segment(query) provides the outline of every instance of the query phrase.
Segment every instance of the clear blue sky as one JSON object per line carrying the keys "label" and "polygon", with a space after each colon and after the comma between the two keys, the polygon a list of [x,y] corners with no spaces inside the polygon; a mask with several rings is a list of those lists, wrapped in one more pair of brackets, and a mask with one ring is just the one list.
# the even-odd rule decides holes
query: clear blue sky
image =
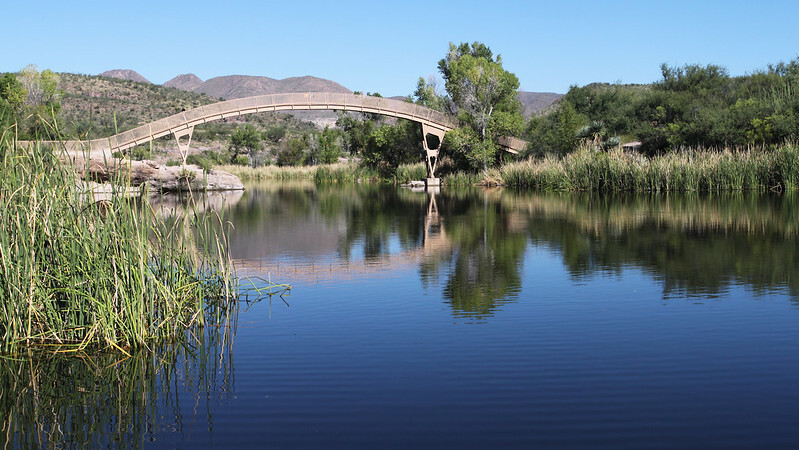
{"label": "clear blue sky", "polygon": [[799,58],[799,0],[658,1],[415,1],[261,1],[96,1],[6,2],[2,9],[0,72],[14,72],[29,64],[59,72],[97,74],[110,69],[132,69],[157,84],[183,73],[194,73],[202,79],[231,74],[258,75],[276,78],[309,75],[335,80],[350,89],[392,95],[412,94],[418,77],[438,76],[436,62],[444,56],[449,42],[480,41],[502,56],[505,68],[519,76],[522,90],[565,93],[572,84],[583,85],[593,82],[649,83],[660,79],[660,65],[717,64],[726,67],[731,75],[745,75],[774,63]]}

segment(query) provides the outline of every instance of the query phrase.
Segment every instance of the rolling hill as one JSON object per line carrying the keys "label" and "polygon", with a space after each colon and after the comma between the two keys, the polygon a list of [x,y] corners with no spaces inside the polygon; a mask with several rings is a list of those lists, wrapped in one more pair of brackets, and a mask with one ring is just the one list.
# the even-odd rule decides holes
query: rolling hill
{"label": "rolling hill", "polygon": [[[335,81],[311,76],[292,77],[279,80],[264,76],[232,75],[215,77],[204,81],[192,73],[179,75],[164,83],[164,87],[173,88],[184,91],[207,95],[208,97],[220,99],[230,99],[269,94],[295,92],[328,92],[351,93],[353,92]],[[520,91],[518,97],[522,104],[524,117],[529,117],[547,108],[560,98],[562,94],[542,92],[532,92]],[[144,77],[132,70],[124,70],[118,69],[105,72],[99,76],[110,77],[133,81],[149,83]]]}
{"label": "rolling hill", "polygon": [[[311,76],[292,77],[281,80],[259,76],[234,75],[215,77],[205,81],[190,73],[179,75],[162,85],[153,84],[133,70],[118,69],[104,72],[97,76],[62,73],[60,86],[64,93],[60,120],[62,129],[76,136],[104,136],[129,129],[186,110],[225,99],[230,99],[265,94],[295,92],[332,92],[351,93],[349,89],[333,81]],[[229,119],[225,122],[252,122],[264,125],[287,121],[298,127],[301,121],[311,121],[319,126],[330,125],[335,122],[336,114],[331,111],[296,111],[293,117],[283,114],[267,116],[255,115]],[[549,107],[563,95],[550,93],[520,92],[518,98],[522,102],[524,115],[528,117]]]}
{"label": "rolling hill", "polygon": [[280,80],[261,76],[229,75],[209,79],[193,89],[192,92],[205,94],[211,97],[226,99],[231,99],[259,95],[295,92],[326,92],[349,93],[353,92],[338,83],[328,80],[311,76],[293,77]]}

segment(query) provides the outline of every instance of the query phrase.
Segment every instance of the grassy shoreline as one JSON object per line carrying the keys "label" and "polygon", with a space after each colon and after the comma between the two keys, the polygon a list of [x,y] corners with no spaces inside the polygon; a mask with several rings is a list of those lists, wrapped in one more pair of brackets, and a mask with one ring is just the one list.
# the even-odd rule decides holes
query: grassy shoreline
{"label": "grassy shoreline", "polygon": [[64,164],[51,149],[41,145],[18,147],[4,138],[0,142],[0,253],[0,352],[13,352],[22,345],[54,346],[58,351],[74,351],[89,347],[112,348],[123,351],[127,348],[145,348],[157,342],[178,339],[209,323],[219,323],[235,307],[239,286],[227,247],[227,223],[217,213],[189,214],[162,220],[145,199],[139,205],[124,193],[125,180],[116,180],[111,196],[97,201],[93,194],[80,189],[73,167]]}
{"label": "grassy shoreline", "polygon": [[650,158],[616,149],[607,152],[582,149],[559,159],[549,157],[538,160],[530,160],[508,164],[498,169],[502,185],[523,188],[550,190],[611,192],[706,192],[743,190],[764,191],[786,191],[799,189],[799,145],[787,144],[771,150],[752,150],[711,152],[701,151],[667,154]]}
{"label": "grassy shoreline", "polygon": [[[786,144],[772,149],[762,149],[711,151],[703,150],[646,157],[637,153],[625,152],[618,148],[607,151],[596,151],[584,148],[563,157],[547,157],[507,163],[500,167],[487,169],[479,173],[457,172],[442,175],[442,184],[452,186],[497,185],[523,189],[544,190],[608,192],[706,192],[743,190],[764,191],[786,191],[799,189],[799,144]],[[255,169],[241,166],[223,166],[218,168],[234,174],[244,181],[275,180],[306,180],[321,183],[374,182],[382,181],[403,183],[426,178],[425,163],[398,166],[394,180],[381,179],[377,172],[354,164],[340,164],[305,167],[283,167],[269,166]]]}

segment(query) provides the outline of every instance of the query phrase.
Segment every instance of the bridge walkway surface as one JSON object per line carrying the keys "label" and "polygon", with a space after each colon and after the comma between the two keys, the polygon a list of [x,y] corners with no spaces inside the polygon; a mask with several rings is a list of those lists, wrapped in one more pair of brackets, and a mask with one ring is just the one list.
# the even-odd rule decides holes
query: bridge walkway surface
{"label": "bridge walkway surface", "polygon": [[[255,113],[300,110],[336,110],[378,114],[410,120],[422,124],[423,144],[427,154],[428,175],[431,179],[434,175],[440,145],[446,132],[459,126],[457,119],[447,114],[413,103],[387,98],[341,93],[307,92],[263,95],[241,98],[218,102],[178,113],[109,137],[84,141],[73,141],[65,143],[73,150],[103,151],[109,153],[126,150],[164,136],[173,135],[184,159],[188,152],[194,127],[201,124],[232,117]],[[498,141],[503,150],[514,154],[525,149],[527,142],[514,137],[503,137]],[[438,140],[429,139],[434,135]]]}

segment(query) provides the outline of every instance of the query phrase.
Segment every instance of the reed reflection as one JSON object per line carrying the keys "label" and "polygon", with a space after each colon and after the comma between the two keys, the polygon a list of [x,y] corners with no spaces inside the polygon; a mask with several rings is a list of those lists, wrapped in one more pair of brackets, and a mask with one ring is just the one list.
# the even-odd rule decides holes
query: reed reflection
{"label": "reed reflection", "polygon": [[220,400],[230,399],[235,387],[232,353],[234,322],[197,336],[188,336],[182,342],[151,349],[134,352],[127,356],[118,352],[66,354],[45,352],[29,349],[21,353],[0,358],[0,439],[3,448],[94,447],[113,445],[138,447],[147,442],[188,442],[192,437],[196,443],[208,440],[213,427],[214,404]]}

